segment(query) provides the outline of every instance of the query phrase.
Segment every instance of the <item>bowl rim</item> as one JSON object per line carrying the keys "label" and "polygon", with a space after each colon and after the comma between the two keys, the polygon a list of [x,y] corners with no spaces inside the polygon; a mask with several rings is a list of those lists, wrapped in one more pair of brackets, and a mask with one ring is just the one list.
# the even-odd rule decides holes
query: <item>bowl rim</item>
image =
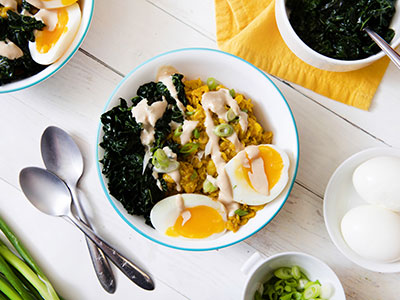
{"label": "bowl rim", "polygon": [[[344,248],[340,246],[339,241],[343,240],[346,245],[348,245],[341,234],[339,239],[333,232],[333,228],[328,221],[329,217],[327,211],[327,198],[332,198],[331,187],[335,179],[342,170],[346,168],[348,164],[361,157],[365,158],[370,154],[374,154],[373,157],[388,155],[393,155],[396,151],[395,155],[400,154],[400,148],[379,146],[377,147],[372,147],[364,149],[353,154],[344,160],[335,170],[332,174],[329,180],[324,193],[323,210],[323,214],[325,226],[328,232],[329,237],[338,250],[350,261],[355,264],[365,269],[376,272],[387,273],[396,273],[400,271],[400,266],[399,268],[385,269],[384,265],[385,266],[390,266],[395,263],[399,264],[399,260],[392,263],[382,263],[371,261],[369,262],[375,266],[371,266],[358,259],[359,258],[363,260],[367,261],[355,252],[348,246],[350,251],[348,251]],[[353,260],[352,253],[357,257],[357,260]],[[370,205],[366,200],[364,205]]]}
{"label": "bowl rim", "polygon": [[[368,64],[376,61],[385,56],[385,54],[382,49],[377,53],[368,57],[362,59],[352,60],[342,60],[329,57],[322,54],[316,51],[306,44],[298,35],[295,31],[290,22],[289,19],[286,8],[286,0],[275,0],[283,2],[283,6],[281,6],[280,13],[284,15],[284,18],[282,18],[287,28],[297,43],[299,43],[304,46],[304,49],[312,55],[319,59],[331,64],[335,64],[341,66],[345,66],[363,64]],[[392,39],[390,46],[396,48],[400,43],[400,35],[394,44]]]}
{"label": "bowl rim", "polygon": [[[10,89],[3,89],[5,90],[0,89],[0,94],[10,93],[22,90],[31,87],[40,83],[52,76],[58,71],[73,57],[80,47],[88,32],[91,24],[92,23],[94,8],[95,0],[86,0],[91,2],[90,7],[90,11],[88,21],[88,23],[79,41],[73,50],[67,58],[58,66],[50,73],[43,77],[39,78],[35,81],[27,85],[24,85]],[[16,82],[22,81],[26,79],[27,78],[24,78],[17,81]],[[51,64],[44,69],[40,72],[44,71],[47,67],[51,66]],[[36,75],[36,74],[32,75],[32,76]]]}
{"label": "bowl rim", "polygon": [[255,231],[240,239],[220,246],[205,248],[191,248],[175,246],[158,240],[143,232],[128,220],[120,211],[116,206],[109,193],[104,181],[100,166],[99,148],[99,141],[102,130],[102,125],[99,121],[95,150],[97,161],[96,160],[97,171],[103,191],[112,207],[122,219],[127,224],[138,233],[153,242],[173,249],[189,251],[208,251],[220,249],[236,244],[250,237],[265,227],[280,211],[286,202],[292,190],[297,175],[299,160],[299,138],[298,131],[293,114],[289,105],[282,93],[269,77],[261,70],[252,64],[237,56],[217,49],[197,47],[190,47],[188,48],[181,48],[164,52],[153,57],[138,65],[123,78],[114,89],[106,103],[101,114],[105,112],[115,95],[123,84],[139,69],[150,62],[161,57],[174,53],[188,51],[203,51],[214,52],[232,57],[247,64],[257,71],[269,81],[278,92],[286,105],[291,117],[295,131],[296,145],[296,164],[295,162],[293,177],[284,200],[280,206],[270,219],[269,219]]}

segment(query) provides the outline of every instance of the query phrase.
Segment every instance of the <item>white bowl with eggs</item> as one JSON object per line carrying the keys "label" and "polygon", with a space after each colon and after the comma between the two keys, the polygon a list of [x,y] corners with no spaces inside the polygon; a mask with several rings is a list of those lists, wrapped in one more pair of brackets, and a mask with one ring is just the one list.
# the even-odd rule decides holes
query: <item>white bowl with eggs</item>
{"label": "white bowl with eggs", "polygon": [[345,300],[346,298],[342,285],[339,279],[332,269],[324,262],[315,257],[305,253],[297,252],[287,252],[279,253],[269,257],[266,257],[257,252],[256,252],[245,262],[241,269],[242,271],[247,277],[242,296],[242,300],[253,300],[255,292],[259,289],[261,285],[272,277],[274,271],[280,268],[298,266],[302,272],[307,276],[309,280],[314,281],[318,280],[321,284],[329,286],[330,294],[329,300]]}
{"label": "white bowl with eggs", "polygon": [[[281,35],[288,48],[299,58],[306,63],[310,65],[323,70],[339,72],[344,72],[356,70],[367,66],[380,59],[386,55],[381,51],[373,55],[363,59],[353,60],[343,60],[331,58],[321,54],[311,48],[305,43],[301,39],[296,33],[290,23],[289,18],[290,12],[286,7],[286,0],[277,0],[275,3],[275,15],[278,28]],[[390,28],[394,29],[395,35],[390,45],[395,49],[400,43],[400,14],[397,12],[400,11],[400,2],[396,0],[395,5],[396,11],[397,11],[393,17]]]}
{"label": "white bowl with eggs", "polygon": [[[49,55],[57,54],[51,52],[56,52],[63,53],[61,57],[38,73],[32,76],[9,83],[0,86],[0,93],[8,93],[18,91],[35,85],[54,75],[59,70],[69,61],[78,50],[84,39],[85,38],[90,26],[93,14],[94,6],[94,0],[77,0],[81,11],[81,16],[80,23],[76,22],[69,24],[70,28],[78,26],[76,34],[72,36],[69,36],[63,45],[58,45],[56,51],[49,51]],[[76,13],[72,11],[69,20],[75,19]],[[39,60],[46,62],[49,57],[39,58]]]}
{"label": "white bowl with eggs", "polygon": [[333,242],[340,251],[351,261],[362,267],[373,271],[387,273],[400,272],[400,213],[398,212],[400,200],[400,184],[392,184],[400,179],[400,150],[393,148],[371,148],[355,154],[346,160],[336,169],[327,186],[324,198],[324,215],[326,227]]}
{"label": "white bowl with eggs", "polygon": [[[199,251],[213,250],[229,246],[239,242],[254,234],[270,222],[283,206],[287,199],[294,183],[298,166],[299,144],[296,124],[289,106],[281,93],[268,77],[256,67],[238,57],[218,50],[199,48],[189,48],[171,51],[154,57],[135,68],[116,87],[105,106],[103,113],[119,104],[119,98],[129,99],[136,95],[137,88],[143,84],[155,80],[158,69],[162,66],[169,65],[174,67],[188,79],[195,79],[200,78],[204,81],[210,77],[216,78],[224,85],[233,89],[251,99],[254,105],[254,111],[258,121],[265,129],[273,132],[273,143],[286,152],[290,161],[287,184],[279,196],[263,208],[245,225],[240,228],[236,233],[228,232],[214,239],[185,239],[171,237],[161,234],[150,226],[145,224],[144,218],[128,214],[121,204],[109,194],[107,187],[107,180],[101,173],[102,165],[98,161],[97,166],[98,172],[103,190],[111,205],[122,219],[133,229],[145,237],[155,242],[175,249]],[[103,136],[102,126],[100,122],[98,131],[97,144],[101,143]],[[96,152],[97,161],[103,157],[104,150],[97,145]]]}

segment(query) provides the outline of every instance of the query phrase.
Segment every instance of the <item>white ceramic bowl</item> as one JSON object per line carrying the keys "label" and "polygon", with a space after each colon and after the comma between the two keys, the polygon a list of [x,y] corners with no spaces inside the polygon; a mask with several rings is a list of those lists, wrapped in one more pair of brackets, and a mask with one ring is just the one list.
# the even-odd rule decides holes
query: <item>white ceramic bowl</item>
{"label": "white ceramic bowl", "polygon": [[305,275],[312,281],[320,280],[321,285],[327,284],[331,285],[333,289],[333,293],[329,300],[345,300],[346,298],[342,285],[333,270],[324,262],[310,255],[299,252],[286,252],[277,254],[267,258],[265,258],[256,251],[242,267],[242,271],[248,276],[243,290],[242,299],[245,300],[253,300],[255,292],[257,291],[260,286],[271,278],[274,271],[281,267],[287,267],[298,266]]}
{"label": "white ceramic bowl", "polygon": [[[334,59],[323,55],[315,51],[308,46],[301,40],[292,27],[289,20],[289,12],[286,7],[286,0],[276,0],[275,5],[275,15],[278,28],[283,39],[291,51],[299,58],[308,64],[323,70],[342,72],[356,70],[367,66],[386,55],[381,51],[376,54],[366,58],[357,60],[344,60]],[[392,21],[391,26],[395,31],[395,35],[390,45],[395,48],[400,44],[400,2],[396,1],[396,12]]]}
{"label": "white ceramic bowl", "polygon": [[371,261],[363,258],[353,251],[346,243],[341,233],[341,220],[347,212],[354,207],[368,203],[361,198],[356,191],[353,185],[352,178],[354,170],[362,163],[374,157],[387,155],[400,157],[400,149],[388,148],[371,148],[355,154],[343,162],[336,170],[333,174],[327,186],[325,193],[323,206],[325,223],[329,234],[333,242],[340,251],[350,260],[360,266],[367,269],[378,272],[383,272],[387,273],[400,272],[400,261],[389,263],[380,263]]}
{"label": "white ceramic bowl", "polygon": [[[197,48],[175,50],[159,55],[138,66],[123,79],[112,93],[104,109],[106,111],[119,104],[119,98],[129,99],[136,95],[137,88],[144,83],[155,80],[158,68],[164,65],[172,65],[189,79],[201,78],[204,82],[208,77],[214,77],[226,86],[232,88],[253,100],[256,116],[265,129],[271,130],[274,135],[273,143],[285,150],[289,157],[291,164],[289,170],[289,181],[286,187],[279,197],[269,204],[236,233],[229,232],[214,240],[184,240],[168,237],[160,234],[151,227],[145,224],[142,217],[133,216],[128,214],[119,202],[109,195],[107,188],[107,181],[101,173],[102,166],[98,162],[98,173],[105,193],[111,204],[123,220],[135,230],[147,238],[160,244],[174,248],[188,250],[213,250],[234,244],[245,239],[258,231],[271,221],[285,203],[294,182],[297,171],[299,150],[299,145],[296,125],[289,106],[278,89],[264,73],[249,63],[233,55],[216,50]],[[97,147],[97,161],[103,157],[104,149]],[[102,140],[103,134],[100,122],[98,136],[98,144]]]}
{"label": "white ceramic bowl", "polygon": [[73,41],[64,55],[58,60],[54,63],[48,66],[40,72],[32,76],[13,82],[0,86],[0,93],[7,93],[16,91],[24,89],[30,87],[39,83],[45,80],[56,73],[59,70],[68,62],[77,51],[82,43],[89,29],[92,18],[94,7],[94,0],[78,0],[81,8],[82,16],[81,22],[77,33]]}

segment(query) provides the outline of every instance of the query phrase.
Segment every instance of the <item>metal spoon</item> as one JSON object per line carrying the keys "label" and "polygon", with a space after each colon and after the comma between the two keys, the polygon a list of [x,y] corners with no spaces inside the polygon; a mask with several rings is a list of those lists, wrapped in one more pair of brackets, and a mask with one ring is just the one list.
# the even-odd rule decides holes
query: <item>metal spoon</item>
{"label": "metal spoon", "polygon": [[126,276],[143,289],[150,290],[154,290],[154,284],[151,278],[137,266],[124,257],[119,252],[98,236],[84,223],[78,219],[72,214],[71,207],[72,203],[70,191],[64,182],[58,177],[52,173],[44,169],[34,167],[30,167],[22,170],[19,177],[20,185],[25,195],[32,204],[38,209],[44,213],[55,216],[62,217],[69,220],[73,223],[102,250],[105,254]]}
{"label": "metal spoon", "polygon": [[386,41],[375,32],[369,28],[365,28],[363,29],[371,38],[383,51],[400,70],[400,56]]}
{"label": "metal spoon", "polygon": [[[41,151],[43,160],[46,168],[64,181],[67,185],[71,193],[73,203],[78,216],[89,227],[93,229],[81,206],[77,193],[77,185],[83,173],[84,167],[82,155],[77,145],[68,133],[58,127],[50,126],[44,132],[41,139]],[[114,293],[116,288],[116,282],[110,266],[104,254],[90,239],[86,238],[87,244],[96,275],[102,286],[108,293]]]}

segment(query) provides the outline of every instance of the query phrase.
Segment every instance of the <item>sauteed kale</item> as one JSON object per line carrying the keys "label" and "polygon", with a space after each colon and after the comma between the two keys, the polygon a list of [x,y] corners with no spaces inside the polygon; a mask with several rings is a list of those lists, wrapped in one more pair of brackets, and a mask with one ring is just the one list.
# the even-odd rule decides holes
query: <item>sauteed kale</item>
{"label": "sauteed kale", "polygon": [[395,32],[389,28],[390,23],[395,11],[394,5],[396,0],[287,0],[286,5],[290,12],[290,22],[296,33],[309,47],[322,54],[333,58],[345,60],[353,60],[365,58],[377,53],[380,49],[362,29],[368,27],[375,31],[388,42],[392,40]]}
{"label": "sauteed kale", "polygon": [[[0,41],[11,41],[17,45],[22,50],[24,54],[22,57],[12,60],[0,55],[0,86],[15,80],[27,77],[37,73],[46,67],[44,66],[40,65],[33,61],[28,48],[28,41],[34,41],[34,30],[40,30],[45,26],[43,22],[39,21],[34,18],[27,16],[25,16],[8,9],[6,17],[0,17]],[[27,3],[23,1],[22,6],[31,9],[33,8]]]}
{"label": "sauteed kale", "polygon": [[[111,195],[121,202],[129,214],[144,216],[147,224],[150,224],[149,215],[152,208],[158,201],[164,198],[167,187],[165,182],[160,175],[159,181],[162,187],[162,191],[157,185],[156,179],[153,177],[151,164],[148,164],[143,174],[143,162],[145,151],[140,139],[142,127],[141,123],[137,123],[131,112],[132,108],[145,98],[149,105],[157,101],[162,101],[164,97],[171,106],[155,124],[155,140],[152,151],[167,146],[177,154],[179,145],[171,141],[165,142],[171,130],[169,123],[173,121],[183,123],[183,116],[165,85],[160,82],[151,82],[138,87],[137,96],[131,99],[133,106],[128,106],[127,102],[121,97],[119,105],[104,113],[101,117],[104,134],[103,141],[99,144],[104,150],[104,156],[101,162],[103,166],[102,172],[108,180],[108,189]],[[179,100],[185,105],[187,101],[184,92],[183,76],[176,73],[173,77],[173,82],[178,94]]]}

